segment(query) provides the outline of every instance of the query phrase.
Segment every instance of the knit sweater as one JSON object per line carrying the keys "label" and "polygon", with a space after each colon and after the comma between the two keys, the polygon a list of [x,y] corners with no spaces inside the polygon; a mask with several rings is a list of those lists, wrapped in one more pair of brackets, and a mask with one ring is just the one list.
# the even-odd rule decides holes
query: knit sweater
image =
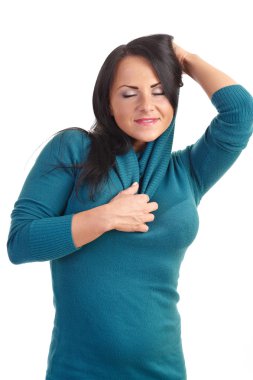
{"label": "knit sweater", "polygon": [[[217,115],[196,142],[182,150],[172,152],[172,147],[175,119],[162,135],[154,141],[147,143],[143,152],[137,154],[132,147],[126,154],[116,157],[116,164],[109,170],[109,180],[94,201],[89,199],[89,189],[86,183],[82,187],[78,198],[74,188],[79,174],[79,169],[53,168],[60,164],[73,165],[84,161],[89,150],[90,139],[87,133],[76,130],[66,130],[57,135],[48,142],[39,155],[25,182],[12,212],[12,219],[7,246],[10,260],[15,264],[49,260],[51,269],[55,310],[55,317],[49,353],[46,380],[186,380],[186,370],[182,346],[180,318],[177,307],[179,296],[177,289],[180,267],[186,251],[197,235],[199,221],[197,208],[202,198],[233,164],[247,144],[252,133],[253,109],[253,98],[243,86],[237,84],[221,88],[212,95],[211,101],[217,111]],[[73,214],[107,203],[122,190],[128,188],[135,180],[140,184],[138,193],[148,194],[151,201],[156,201],[160,207],[154,212],[155,220],[149,223],[149,232],[123,232],[113,229],[80,248],[75,247],[71,232],[71,223]]]}

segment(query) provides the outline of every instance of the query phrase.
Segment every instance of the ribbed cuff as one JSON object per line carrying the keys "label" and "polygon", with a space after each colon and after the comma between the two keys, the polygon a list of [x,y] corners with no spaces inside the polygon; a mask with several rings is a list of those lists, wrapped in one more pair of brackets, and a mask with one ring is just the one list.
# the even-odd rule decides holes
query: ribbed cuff
{"label": "ribbed cuff", "polygon": [[31,223],[30,230],[30,238],[29,242],[30,246],[30,254],[34,262],[35,261],[40,261],[51,260],[59,258],[78,250],[74,244],[72,236],[71,228],[72,220],[73,215],[65,215],[65,216],[46,218],[36,220]]}

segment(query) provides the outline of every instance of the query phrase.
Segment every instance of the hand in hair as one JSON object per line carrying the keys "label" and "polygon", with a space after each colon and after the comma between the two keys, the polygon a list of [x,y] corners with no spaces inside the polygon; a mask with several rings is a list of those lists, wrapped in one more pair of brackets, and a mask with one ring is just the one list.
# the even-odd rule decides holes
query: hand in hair
{"label": "hand in hair", "polygon": [[191,53],[190,52],[184,49],[178,45],[173,41],[172,40],[172,45],[175,53],[179,61],[183,71],[185,72],[184,64],[184,60],[187,55]]}

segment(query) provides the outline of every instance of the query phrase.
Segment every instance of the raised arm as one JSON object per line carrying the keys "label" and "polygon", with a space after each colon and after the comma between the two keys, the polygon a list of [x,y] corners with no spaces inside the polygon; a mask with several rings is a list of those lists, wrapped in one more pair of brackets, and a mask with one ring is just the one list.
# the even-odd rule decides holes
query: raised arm
{"label": "raised arm", "polygon": [[221,88],[230,85],[237,84],[237,82],[229,76],[223,72],[213,66],[196,54],[191,53],[187,51],[173,42],[173,47],[178,59],[181,64],[183,71],[198,83],[203,89],[211,99],[213,94]]}
{"label": "raised arm", "polygon": [[188,52],[174,43],[175,51],[185,73],[189,75],[200,85],[210,98],[218,113],[200,138],[193,144],[188,146],[182,151],[175,152],[175,156],[184,164],[188,173],[195,195],[196,203],[198,204],[203,195],[217,182],[232,165],[246,146],[253,131],[253,99],[250,93],[242,86],[226,74],[212,66],[197,55]]}

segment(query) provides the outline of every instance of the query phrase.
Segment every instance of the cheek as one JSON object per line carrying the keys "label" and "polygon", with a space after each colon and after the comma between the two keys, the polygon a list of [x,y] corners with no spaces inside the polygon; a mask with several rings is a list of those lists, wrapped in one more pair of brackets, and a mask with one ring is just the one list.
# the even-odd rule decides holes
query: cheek
{"label": "cheek", "polygon": [[168,102],[164,101],[164,102],[160,104],[160,109],[163,114],[163,115],[167,120],[171,120],[172,119],[174,115],[174,111],[172,107]]}
{"label": "cheek", "polygon": [[130,105],[124,104],[119,104],[114,108],[117,110],[114,114],[114,116],[115,120],[122,123],[122,122],[126,122],[130,120],[131,119],[132,111],[131,107],[128,106]]}

